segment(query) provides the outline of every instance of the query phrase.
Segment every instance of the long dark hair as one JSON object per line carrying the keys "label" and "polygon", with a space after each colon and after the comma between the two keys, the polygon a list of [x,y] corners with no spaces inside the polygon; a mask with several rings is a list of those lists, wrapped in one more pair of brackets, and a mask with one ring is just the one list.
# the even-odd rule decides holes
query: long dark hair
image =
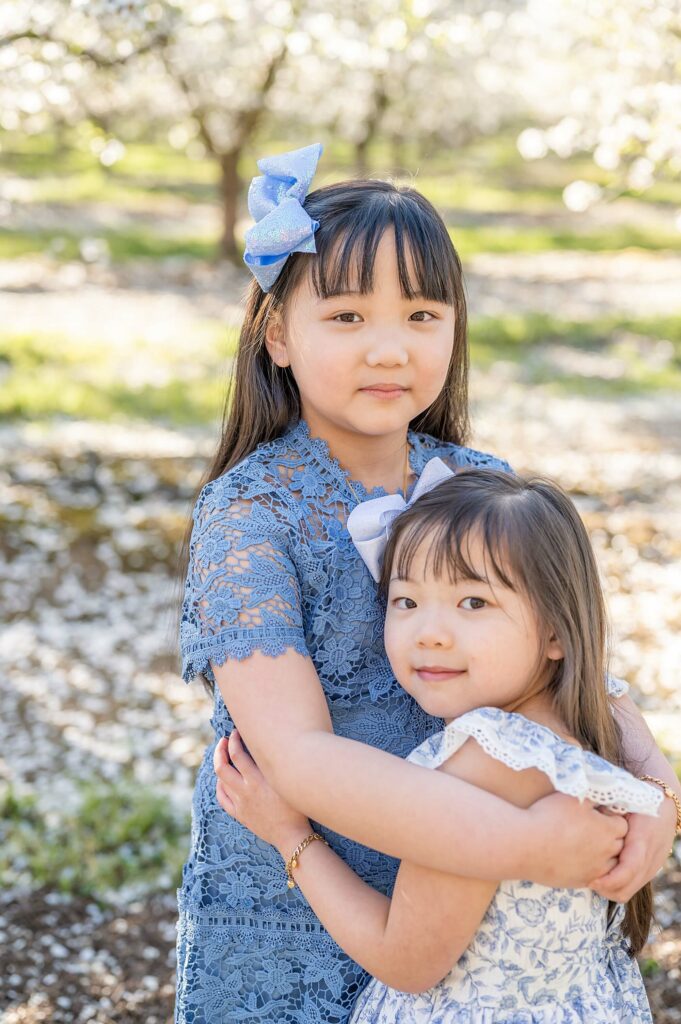
{"label": "long dark hair", "polygon": [[[406,578],[415,553],[425,542],[429,569],[438,577],[446,572],[450,578],[480,579],[479,570],[470,564],[468,540],[474,532],[482,539],[486,564],[504,585],[524,594],[531,603],[543,634],[542,665],[551,633],[557,638],[565,655],[553,662],[546,688],[556,712],[570,734],[586,748],[616,764],[638,773],[641,766],[626,762],[621,733],[605,685],[608,645],[607,617],[597,564],[584,524],[568,495],[555,483],[538,477],[525,478],[496,471],[475,469],[462,471],[418,499],[409,509],[397,517],[383,558],[380,591],[386,596],[392,570]],[[645,945],[652,920],[652,889],[649,883],[628,902],[623,927],[633,957]]]}
{"label": "long dark hair", "polygon": [[[467,314],[462,267],[443,220],[429,201],[416,190],[380,180],[360,179],[334,183],[309,193],[303,207],[320,225],[315,235],[316,255],[293,253],[287,260],[271,290],[265,294],[254,279],[246,294],[246,309],[223,413],[221,437],[213,460],[197,488],[196,497],[203,486],[236,465],[262,443],[275,439],[301,417],[300,395],[291,371],[273,364],[264,341],[270,317],[284,314],[290,299],[307,272],[318,295],[324,298],[353,289],[366,294],[372,291],[376,249],[386,229],[394,229],[400,285],[405,299],[420,293],[427,299],[453,306],[455,314],[453,348],[445,383],[437,399],[410,424],[413,429],[462,445],[469,434]],[[187,571],[192,524],[189,518],[178,560],[178,582],[183,583]]]}

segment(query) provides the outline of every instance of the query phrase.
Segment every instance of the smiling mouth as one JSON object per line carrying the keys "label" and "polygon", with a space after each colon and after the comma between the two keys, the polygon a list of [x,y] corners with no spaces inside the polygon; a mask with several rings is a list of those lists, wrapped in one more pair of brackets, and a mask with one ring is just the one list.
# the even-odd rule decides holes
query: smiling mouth
{"label": "smiling mouth", "polygon": [[462,676],[466,670],[461,670],[437,666],[424,666],[424,667],[414,669],[417,675],[422,681],[442,681],[448,679],[456,678]]}
{"label": "smiling mouth", "polygon": [[408,388],[394,383],[382,383],[365,387],[358,389],[362,392],[380,398],[392,398],[399,397],[407,392]]}

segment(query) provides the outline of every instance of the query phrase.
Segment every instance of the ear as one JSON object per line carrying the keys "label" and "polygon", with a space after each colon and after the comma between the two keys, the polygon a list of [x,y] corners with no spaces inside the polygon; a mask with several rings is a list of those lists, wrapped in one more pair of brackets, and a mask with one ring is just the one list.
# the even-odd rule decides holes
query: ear
{"label": "ear", "polygon": [[279,312],[273,312],[269,314],[265,337],[265,343],[269,354],[274,364],[281,367],[285,367],[290,365],[290,361],[287,348],[284,324],[283,319]]}
{"label": "ear", "polygon": [[547,648],[547,656],[549,660],[561,660],[566,656],[562,645],[557,638],[555,634],[550,635]]}

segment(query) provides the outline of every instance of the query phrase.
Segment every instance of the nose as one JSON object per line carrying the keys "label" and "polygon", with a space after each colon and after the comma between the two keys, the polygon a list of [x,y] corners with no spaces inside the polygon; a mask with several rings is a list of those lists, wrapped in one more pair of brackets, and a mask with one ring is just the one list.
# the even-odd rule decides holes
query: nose
{"label": "nose", "polygon": [[452,630],[448,627],[445,621],[437,617],[433,616],[423,623],[418,633],[417,640],[417,645],[423,649],[450,649],[453,644]]}
{"label": "nose", "polygon": [[366,355],[367,366],[373,367],[384,366],[384,367],[403,366],[407,365],[409,357],[407,349],[401,338],[398,329],[386,329],[385,331],[375,332]]}

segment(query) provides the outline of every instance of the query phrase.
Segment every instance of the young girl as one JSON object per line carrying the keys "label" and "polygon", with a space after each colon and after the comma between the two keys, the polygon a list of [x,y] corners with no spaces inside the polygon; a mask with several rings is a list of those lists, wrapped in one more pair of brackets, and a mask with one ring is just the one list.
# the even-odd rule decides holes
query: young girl
{"label": "young girl", "polygon": [[[216,741],[237,726],[267,780],[294,806],[325,826],[323,836],[364,881],[385,894],[394,881],[397,857],[453,873],[493,879],[521,877],[548,884],[583,885],[614,868],[601,887],[612,898],[644,883],[665,860],[675,817],[668,807],[661,821],[634,816],[618,863],[626,823],[557,795],[524,810],[464,782],[402,760],[433,730],[433,722],[395,681],[383,648],[382,609],[375,585],[345,529],[349,510],[370,495],[410,491],[428,459],[437,455],[451,467],[506,465],[463,446],[467,430],[466,314],[461,267],[442,219],[419,193],[378,181],[341,182],[307,193],[322,147],[315,146],[259,162],[263,174],[252,183],[248,204],[258,224],[249,232],[246,259],[257,278],[248,294],[223,438],[194,509],[181,628],[184,679],[202,674],[213,690]],[[299,892],[283,888],[279,854],[226,815],[216,801],[211,744],[198,771],[193,808],[192,843],[179,894],[177,1021],[182,1024],[219,1024],[224,1021],[343,1024],[367,975],[328,936]],[[637,716],[625,728],[626,749],[640,751],[646,773],[674,779]]]}
{"label": "young girl", "polygon": [[[380,590],[388,596],[384,643],[397,680],[425,711],[449,723],[409,755],[410,762],[443,771],[525,807],[554,790],[610,807],[654,816],[663,800],[663,792],[614,765],[624,758],[619,731],[604,687],[606,622],[596,563],[581,519],[565,494],[550,482],[470,469],[440,484],[396,519],[380,575]],[[376,978],[360,996],[351,1019],[356,1024],[485,1024],[492,1021],[534,1024],[641,1024],[652,1021],[638,968],[620,956],[620,913],[610,914],[607,901],[589,889],[556,889],[525,881],[501,883],[459,877],[402,862],[391,899],[370,889],[330,848],[314,842],[298,853],[289,869],[317,915],[340,945]],[[310,822],[279,799],[240,744],[236,731],[228,743],[234,766],[219,764],[222,806],[288,858],[311,833]],[[645,943],[651,919],[650,884],[629,901],[622,928],[633,956]],[[380,498],[357,508],[350,518],[350,533],[358,511],[375,538],[384,506]]]}

